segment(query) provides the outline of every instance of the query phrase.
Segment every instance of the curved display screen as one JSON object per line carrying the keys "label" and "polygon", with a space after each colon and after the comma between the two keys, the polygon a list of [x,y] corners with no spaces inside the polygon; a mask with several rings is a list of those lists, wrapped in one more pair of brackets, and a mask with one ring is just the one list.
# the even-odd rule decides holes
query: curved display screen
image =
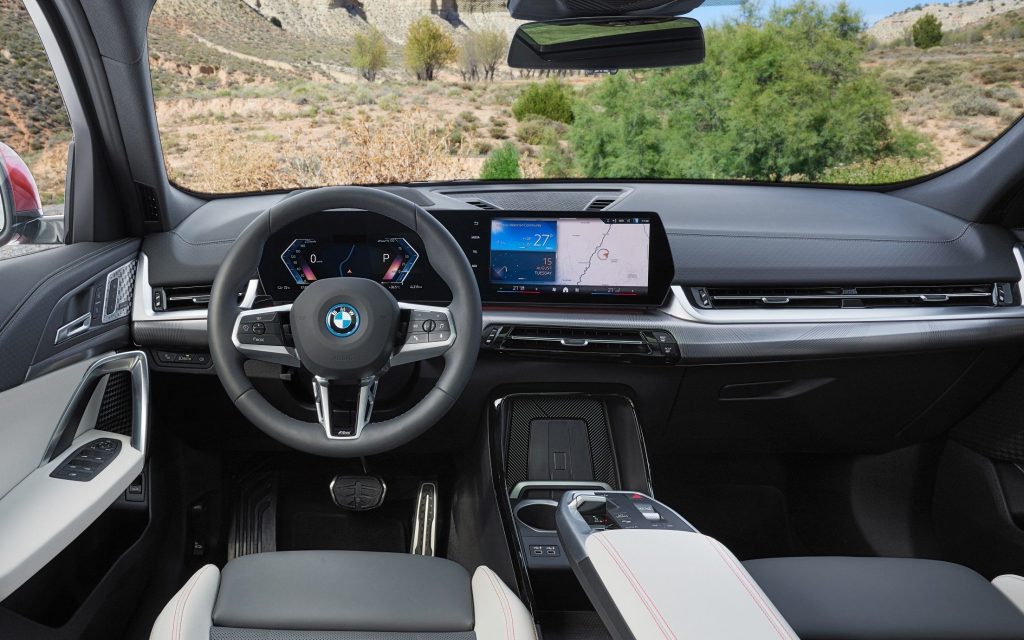
{"label": "curved display screen", "polygon": [[[667,239],[658,217],[651,213],[585,214],[556,215],[534,212],[482,211],[430,211],[457,239],[475,271],[484,303],[659,305],[664,299],[674,273]],[[376,280],[402,301],[446,304],[452,298],[448,287],[433,269],[416,232],[379,215],[366,212],[327,212],[306,218],[273,234],[266,244],[258,272],[266,293],[279,303],[293,301],[306,286],[322,278],[357,277]]]}
{"label": "curved display screen", "polygon": [[650,258],[650,222],[647,218],[631,217],[627,218],[493,218],[490,228],[489,282],[510,293],[537,290],[553,293],[613,296],[646,294],[649,286]]}

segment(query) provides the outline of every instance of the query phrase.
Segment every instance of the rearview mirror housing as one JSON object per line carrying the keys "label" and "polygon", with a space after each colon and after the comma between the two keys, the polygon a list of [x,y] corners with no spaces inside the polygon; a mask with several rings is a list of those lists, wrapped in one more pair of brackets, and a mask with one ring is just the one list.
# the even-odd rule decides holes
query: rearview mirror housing
{"label": "rearview mirror housing", "polygon": [[681,17],[661,18],[604,17],[528,23],[518,28],[510,46],[508,64],[512,68],[592,71],[680,66],[700,63],[704,61],[705,49],[703,30],[699,22],[691,18]]}
{"label": "rearview mirror housing", "polygon": [[509,0],[508,9],[513,19],[545,21],[574,18],[583,18],[605,16],[632,17],[645,17],[649,16],[670,17],[686,14],[703,4],[704,0],[601,0],[597,1],[579,0]]}

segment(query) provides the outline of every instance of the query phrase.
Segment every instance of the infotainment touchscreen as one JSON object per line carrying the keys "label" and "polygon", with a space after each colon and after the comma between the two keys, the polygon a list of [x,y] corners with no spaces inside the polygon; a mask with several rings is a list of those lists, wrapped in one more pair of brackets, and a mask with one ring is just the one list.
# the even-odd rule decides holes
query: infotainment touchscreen
{"label": "infotainment touchscreen", "polygon": [[649,219],[636,217],[578,218],[494,217],[490,223],[490,245],[488,279],[498,292],[513,294],[532,291],[551,293],[620,296],[637,296],[646,294],[649,286],[651,224]]}

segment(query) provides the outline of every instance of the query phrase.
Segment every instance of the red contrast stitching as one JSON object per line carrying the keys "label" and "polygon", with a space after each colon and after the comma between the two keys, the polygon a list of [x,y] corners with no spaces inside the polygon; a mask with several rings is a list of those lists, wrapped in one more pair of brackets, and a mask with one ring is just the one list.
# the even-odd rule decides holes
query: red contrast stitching
{"label": "red contrast stitching", "polygon": [[604,540],[605,536],[597,535],[593,537],[606,549],[613,561],[626,578],[649,613],[656,626],[664,637],[675,640],[676,637],[670,625],[663,616],[652,598],[647,593],[638,579],[618,552],[610,540]]}
{"label": "red contrast stitching", "polygon": [[510,640],[514,640],[514,621],[510,606],[504,593],[495,582],[495,578],[490,571],[485,569],[485,575],[496,595],[500,605],[502,608],[505,621],[505,637]]}
{"label": "red contrast stitching", "polygon": [[723,552],[721,544],[707,536],[703,537],[719,556],[741,584],[781,638],[793,638],[792,634],[786,631],[785,625],[781,623],[777,616],[760,595],[759,592],[731,558]]}

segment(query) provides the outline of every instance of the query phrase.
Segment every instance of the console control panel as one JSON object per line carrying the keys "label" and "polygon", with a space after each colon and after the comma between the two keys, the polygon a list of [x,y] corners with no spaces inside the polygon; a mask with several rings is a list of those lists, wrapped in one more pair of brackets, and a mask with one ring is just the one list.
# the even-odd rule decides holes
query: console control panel
{"label": "console control panel", "polygon": [[580,494],[572,504],[579,515],[592,531],[601,531],[615,529],[665,529],[694,532],[693,526],[669,507],[643,494],[635,492],[594,492],[589,494]]}

